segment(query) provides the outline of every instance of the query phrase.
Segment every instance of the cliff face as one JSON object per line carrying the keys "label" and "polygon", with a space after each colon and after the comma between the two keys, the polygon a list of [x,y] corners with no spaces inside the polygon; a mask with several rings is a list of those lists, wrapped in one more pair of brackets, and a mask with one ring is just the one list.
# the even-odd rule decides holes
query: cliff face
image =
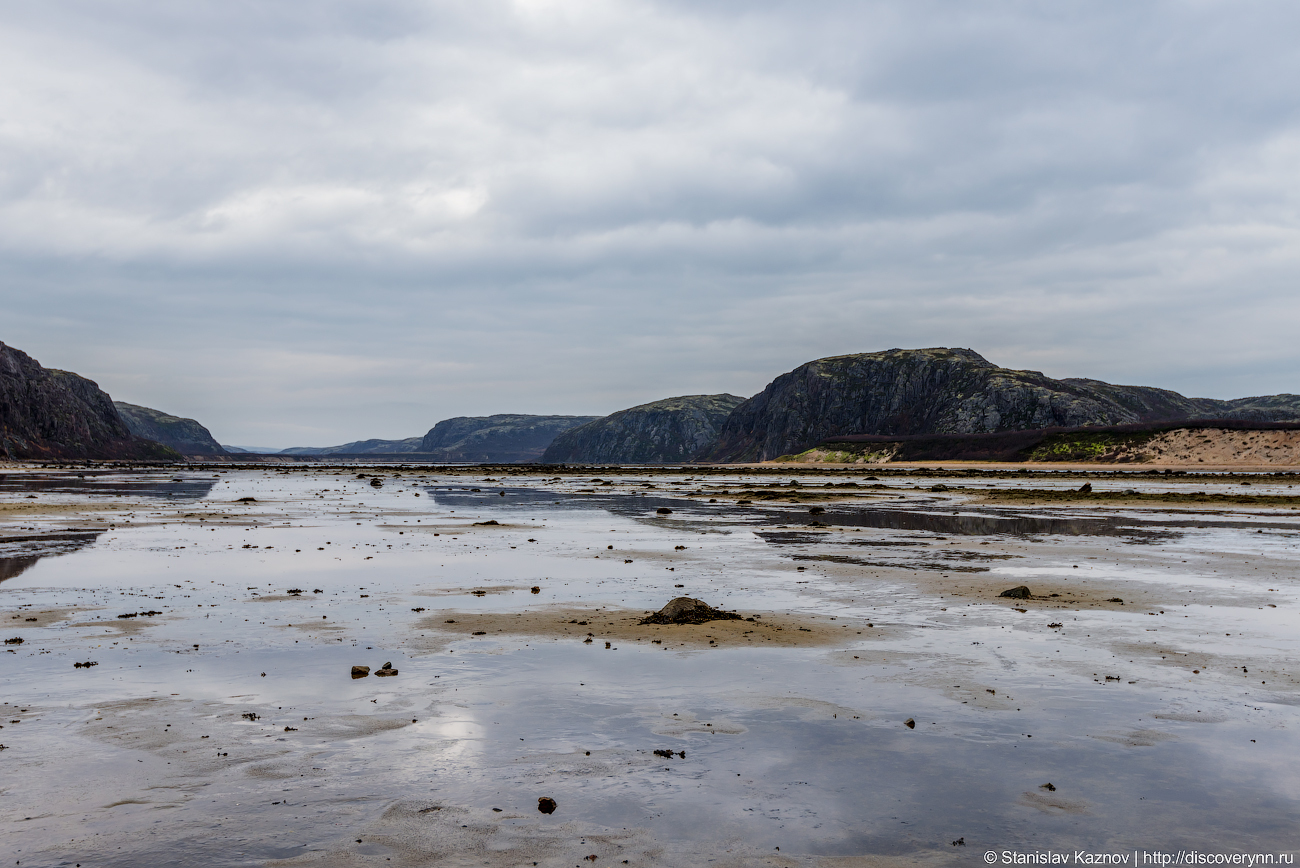
{"label": "cliff face", "polygon": [[936,348],[921,350],[898,350],[833,357],[810,362],[774,380],[763,392],[741,405],[726,422],[711,458],[720,461],[766,460],[805,449],[828,437],[847,434],[904,435],[938,433],[966,433],[1093,424],[1120,424],[1139,420],[1137,414],[1079,385],[1053,380],[1038,372],[1009,370],[995,366],[969,349]]}
{"label": "cliff face", "polygon": [[204,426],[192,419],[177,417],[157,410],[114,400],[114,405],[131,433],[137,436],[166,445],[185,455],[225,455],[225,451]]}
{"label": "cliff face", "polygon": [[72,373],[45,368],[24,353],[0,342],[0,455],[13,459],[78,458],[114,458],[140,460],[181,458],[179,454],[165,446],[133,435],[108,396],[93,382]]}
{"label": "cliff face", "polygon": [[436,454],[439,460],[451,462],[484,462],[525,463],[538,461],[557,436],[571,429],[600,418],[588,416],[543,416],[516,414],[501,414],[487,417],[457,417],[439,422],[424,436],[418,452]]}
{"label": "cliff face", "polygon": [[1300,420],[1300,396],[1282,395],[1230,400],[1190,398],[1175,392],[1148,387],[1115,385],[1096,380],[1075,378],[1055,380],[1037,372],[1002,369],[968,349],[899,350],[832,357],[811,362],[775,379],[763,392],[738,407],[724,425],[717,446],[708,457],[716,461],[757,461],[800,452],[829,437],[856,434],[889,435],[962,434],[1045,428],[1129,424],[1152,421],[1227,418],[1272,421]]}
{"label": "cliff face", "polygon": [[543,463],[583,463],[660,464],[685,462],[712,451],[716,444],[719,430],[734,409],[744,403],[745,399],[729,394],[685,396],[661,400],[623,410],[568,431],[556,438],[542,457]]}

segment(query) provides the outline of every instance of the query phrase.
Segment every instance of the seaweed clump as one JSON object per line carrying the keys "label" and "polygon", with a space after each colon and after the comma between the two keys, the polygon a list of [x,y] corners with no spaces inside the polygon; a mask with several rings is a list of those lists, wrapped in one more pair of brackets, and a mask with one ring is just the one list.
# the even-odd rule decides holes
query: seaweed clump
{"label": "seaweed clump", "polygon": [[701,600],[687,597],[679,597],[672,600],[659,611],[641,620],[641,625],[656,624],[666,625],[699,624],[721,620],[743,620],[739,614],[716,609]]}

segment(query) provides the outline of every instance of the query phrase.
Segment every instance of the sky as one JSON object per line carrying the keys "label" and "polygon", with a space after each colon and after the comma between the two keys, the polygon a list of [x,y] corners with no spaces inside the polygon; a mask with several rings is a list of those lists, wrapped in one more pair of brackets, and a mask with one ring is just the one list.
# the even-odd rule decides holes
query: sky
{"label": "sky", "polygon": [[902,347],[967,346],[1002,366],[1162,387],[1211,398],[1300,391],[1300,3],[1266,0],[1148,2],[944,0],[445,0],[62,0],[57,3],[0,3],[0,341],[95,380],[115,398],[198,419],[223,443],[282,447],[421,435],[443,417],[499,413],[602,414],[666,396],[723,392],[752,396],[778,375],[817,357]]}

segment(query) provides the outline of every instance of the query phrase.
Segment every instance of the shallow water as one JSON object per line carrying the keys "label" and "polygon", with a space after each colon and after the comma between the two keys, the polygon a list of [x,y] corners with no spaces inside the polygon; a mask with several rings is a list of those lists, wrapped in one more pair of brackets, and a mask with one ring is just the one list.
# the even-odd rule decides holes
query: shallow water
{"label": "shallow water", "polygon": [[[37,517],[18,522],[0,554],[26,563],[0,586],[0,632],[25,640],[0,652],[2,853],[25,865],[252,864],[297,857],[326,864],[572,864],[590,853],[615,864],[808,864],[851,855],[970,863],[988,849],[1284,851],[1295,847],[1300,778],[1297,760],[1296,518],[1282,512],[1206,515],[981,508],[919,492],[893,507],[831,503],[814,520],[807,507],[691,502],[673,492],[699,489],[684,480],[617,477],[621,491],[579,493],[586,479],[478,481],[426,472],[386,477],[381,489],[345,470],[137,475],[84,488],[61,473],[0,482],[2,497],[123,498],[119,512],[58,517],[81,534],[40,540],[57,522]],[[553,635],[454,635],[435,626],[459,614],[524,612],[554,606],[646,612],[681,594],[767,618],[798,614],[844,630],[844,640],[814,647],[677,646],[622,640],[593,621],[594,643]],[[1024,612],[995,592],[1022,583],[1044,596]],[[349,678],[351,665],[397,667],[396,678]],[[463,829],[466,839],[445,853],[430,842]],[[555,815],[537,813],[541,795],[560,803]]]}

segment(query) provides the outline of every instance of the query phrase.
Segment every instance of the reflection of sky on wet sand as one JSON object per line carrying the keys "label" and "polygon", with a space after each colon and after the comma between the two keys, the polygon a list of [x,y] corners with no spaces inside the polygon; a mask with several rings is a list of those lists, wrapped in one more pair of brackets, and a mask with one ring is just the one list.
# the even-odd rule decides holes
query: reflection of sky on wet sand
{"label": "reflection of sky on wet sand", "polygon": [[[379,491],[347,472],[315,476],[251,472],[226,474],[202,503],[230,510],[231,519],[116,526],[76,552],[41,559],[0,586],[1,629],[26,640],[0,657],[0,691],[19,722],[0,730],[5,849],[28,866],[97,857],[91,864],[239,864],[382,841],[383,813],[396,802],[466,807],[477,822],[555,829],[574,821],[576,837],[633,827],[711,858],[731,847],[752,863],[779,846],[791,859],[870,854],[953,857],[957,837],[977,850],[1025,847],[1283,849],[1295,846],[1296,769],[1293,570],[1298,529],[1290,516],[1216,516],[1195,525],[1184,516],[1103,519],[1054,515],[1041,530],[957,531],[910,512],[834,504],[818,519],[839,529],[810,528],[807,507],[740,510],[729,504],[692,504],[659,491],[595,497],[434,477],[419,485],[389,477]],[[796,612],[855,625],[840,647],[678,650],[614,639],[611,645],[527,636],[451,636],[414,627],[423,618],[561,604],[646,610],[685,592],[743,612]],[[1109,582],[1161,600],[1159,607],[1016,609],[924,582],[911,562],[953,551],[958,535],[989,572],[952,575],[967,583]],[[28,627],[25,612],[82,607],[53,626]],[[350,679],[351,664],[398,667],[399,677]],[[880,567],[793,559],[863,552]],[[406,850],[384,843],[377,860],[402,865]],[[561,803],[554,818],[536,813],[538,795]],[[650,752],[661,747],[688,753],[667,761]],[[868,620],[889,638],[857,634]],[[961,508],[983,522],[1004,516]]]}
{"label": "reflection of sky on wet sand", "polygon": [[[33,566],[43,557],[66,554],[80,550],[94,543],[103,531],[69,531],[30,535],[15,534],[0,538],[0,581],[18,576]],[[9,556],[9,552],[20,553],[13,556]]]}

